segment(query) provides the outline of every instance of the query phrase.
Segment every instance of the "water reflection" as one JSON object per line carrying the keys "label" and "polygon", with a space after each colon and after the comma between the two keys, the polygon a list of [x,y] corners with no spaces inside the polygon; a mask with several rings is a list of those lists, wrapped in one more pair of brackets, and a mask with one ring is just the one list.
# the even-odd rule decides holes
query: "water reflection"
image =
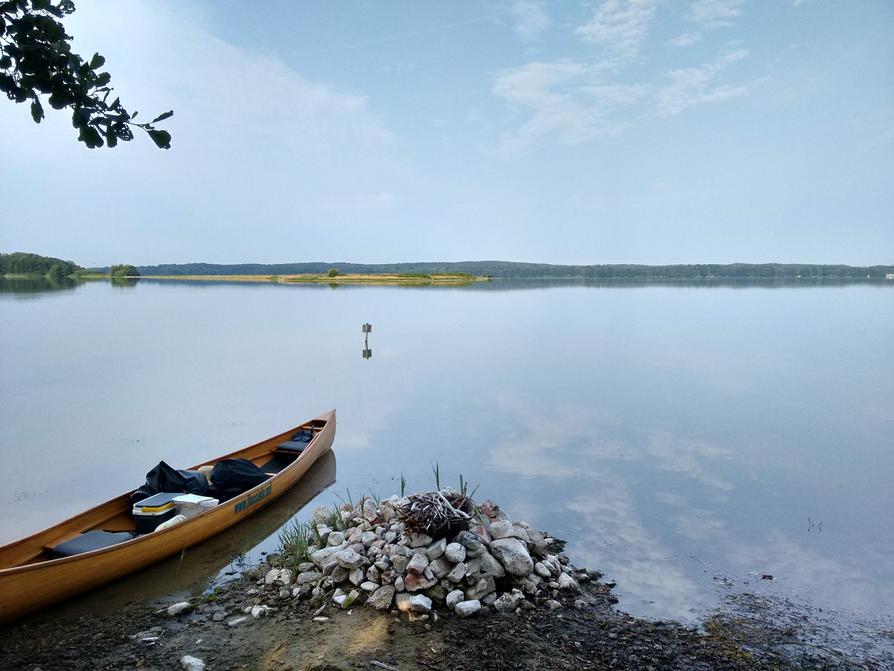
{"label": "water reflection", "polygon": [[[894,613],[894,520],[891,516],[890,473],[894,471],[894,360],[888,354],[894,333],[893,284],[827,284],[704,286],[564,282],[479,283],[466,288],[343,287],[173,282],[143,280],[134,292],[113,291],[107,283],[91,283],[64,300],[4,303],[0,345],[5,385],[0,385],[0,458],[2,462],[0,542],[14,539],[124,490],[146,467],[146,454],[173,464],[190,464],[302,420],[308,410],[338,407],[339,487],[387,495],[398,491],[401,472],[412,489],[432,486],[431,464],[438,461],[447,483],[456,486],[460,472],[513,515],[568,540],[567,552],[576,563],[601,569],[617,582],[623,609],[664,618],[710,607],[728,584],[814,599],[816,604]],[[376,314],[377,358],[385,367],[356,357],[358,315]],[[73,382],[82,380],[89,393],[70,394]],[[126,317],[95,329],[113,311]],[[60,339],[57,334],[86,332],[92,337]],[[808,527],[808,519],[824,522],[821,535]],[[752,573],[777,576],[755,586]]]}
{"label": "water reflection", "polygon": [[200,595],[219,582],[227,580],[244,566],[255,563],[262,557],[261,553],[275,551],[278,546],[277,531],[336,481],[336,457],[330,449],[319,458],[297,484],[270,505],[231,528],[185,551],[182,556],[172,557],[137,573],[95,590],[75,599],[33,616],[32,621],[65,620],[86,615],[98,615],[115,611],[132,602],[148,599],[187,598]]}
{"label": "water reflection", "polygon": [[45,277],[0,277],[0,294],[11,294],[25,298],[36,298],[38,294],[52,292],[73,290],[83,285],[83,281],[65,277],[43,276]]}
{"label": "water reflection", "polygon": [[115,288],[134,288],[140,280],[140,278],[132,277],[110,277],[109,280],[111,286]]}

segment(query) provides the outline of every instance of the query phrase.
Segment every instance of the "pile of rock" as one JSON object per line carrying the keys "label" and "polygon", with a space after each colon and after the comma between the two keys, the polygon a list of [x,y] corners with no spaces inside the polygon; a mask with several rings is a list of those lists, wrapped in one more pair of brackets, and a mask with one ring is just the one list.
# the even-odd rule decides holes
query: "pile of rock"
{"label": "pile of rock", "polygon": [[[447,538],[434,539],[427,535],[406,530],[399,512],[407,507],[408,499],[395,496],[378,502],[367,499],[357,506],[346,504],[335,511],[323,508],[314,512],[305,560],[292,568],[270,568],[262,582],[269,591],[277,590],[280,598],[328,600],[345,609],[360,603],[379,610],[397,609],[409,613],[412,619],[425,619],[445,607],[463,618],[488,608],[501,612],[542,607],[561,608],[560,595],[578,592],[580,583],[593,577],[585,570],[577,571],[562,553],[553,554],[554,541],[525,523],[512,521],[490,500],[475,509],[464,529]],[[442,494],[455,497],[455,491],[445,489]]]}

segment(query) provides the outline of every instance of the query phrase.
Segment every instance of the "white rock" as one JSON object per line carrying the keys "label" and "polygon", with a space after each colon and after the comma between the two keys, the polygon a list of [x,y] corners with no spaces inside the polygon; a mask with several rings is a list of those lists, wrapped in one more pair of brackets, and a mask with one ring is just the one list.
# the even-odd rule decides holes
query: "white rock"
{"label": "white rock", "polygon": [[377,583],[370,581],[365,581],[360,584],[360,590],[370,593],[374,592],[380,587]]}
{"label": "white rock", "polygon": [[356,585],[360,585],[364,580],[365,576],[364,571],[360,568],[354,568],[349,572],[348,579],[352,584]]}
{"label": "white rock", "polygon": [[534,570],[537,575],[541,577],[549,579],[552,575],[548,567],[541,562],[537,562],[534,566]]}
{"label": "white rock", "polygon": [[456,563],[464,561],[466,556],[466,549],[459,543],[451,543],[446,546],[444,554],[445,558],[452,563]]}
{"label": "white rock", "polygon": [[343,532],[337,531],[332,531],[329,535],[327,541],[327,546],[333,547],[342,545],[345,541],[345,536]]}
{"label": "white rock", "polygon": [[579,590],[579,586],[576,580],[566,573],[560,573],[557,580],[558,585],[559,589],[563,589],[567,590],[578,591]]}
{"label": "white rock", "polygon": [[227,623],[229,627],[236,627],[249,619],[245,616],[240,616],[242,617],[237,617],[230,620]]}
{"label": "white rock", "polygon": [[335,557],[339,565],[349,570],[359,568],[363,562],[364,557],[354,550],[349,548],[346,548],[336,553]]}
{"label": "white rock", "polygon": [[506,572],[503,566],[491,553],[486,550],[482,549],[478,559],[480,563],[480,569],[481,573],[491,575],[495,578],[504,577]]}
{"label": "white rock", "polygon": [[427,613],[431,612],[432,606],[432,602],[430,598],[422,594],[418,594],[410,597],[410,610],[420,613]]}
{"label": "white rock", "polygon": [[482,606],[480,600],[470,600],[466,601],[462,601],[454,605],[454,612],[459,616],[465,618],[474,615],[480,611]]}
{"label": "white rock", "polygon": [[394,581],[394,585],[395,589],[399,592],[403,592],[405,588],[405,584],[403,576],[398,576]]}
{"label": "white rock", "polygon": [[203,671],[205,668],[205,664],[203,660],[190,655],[184,655],[179,661],[182,668],[186,671]]}
{"label": "white rock", "polygon": [[261,617],[265,617],[268,613],[274,610],[268,606],[264,605],[256,605],[252,607],[250,612],[253,618],[257,619]]}
{"label": "white rock", "polygon": [[507,520],[495,520],[489,527],[488,531],[493,539],[496,540],[511,537],[513,536],[514,529],[512,523]]}
{"label": "white rock", "polygon": [[266,574],[263,582],[267,585],[272,585],[276,581],[279,576],[280,570],[275,568],[269,570]]}
{"label": "white rock", "polygon": [[524,544],[515,538],[510,537],[498,539],[492,542],[490,548],[494,556],[501,562],[508,573],[517,576],[526,576],[534,570],[534,564]]}
{"label": "white rock", "polygon": [[274,582],[276,584],[282,586],[287,586],[291,584],[293,575],[290,569],[282,568],[284,569],[280,569],[279,573]]}
{"label": "white rock", "polygon": [[453,609],[455,605],[465,600],[464,594],[461,590],[457,589],[448,593],[445,600],[446,604],[449,609]]}
{"label": "white rock", "polygon": [[166,609],[167,616],[173,617],[178,616],[185,613],[190,612],[193,608],[192,604],[184,601],[173,604]]}
{"label": "white rock", "polygon": [[322,623],[328,622],[330,618],[323,616],[317,616],[313,618],[314,623],[315,622]]}

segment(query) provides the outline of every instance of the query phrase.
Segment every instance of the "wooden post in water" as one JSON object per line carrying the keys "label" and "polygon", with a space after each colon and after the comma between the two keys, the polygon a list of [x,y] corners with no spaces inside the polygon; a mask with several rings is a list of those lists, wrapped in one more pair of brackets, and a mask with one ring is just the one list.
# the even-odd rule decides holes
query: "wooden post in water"
{"label": "wooden post in water", "polygon": [[372,325],[368,323],[364,323],[362,326],[362,331],[364,334],[364,348],[362,354],[364,359],[372,359],[372,351],[368,345],[368,336],[372,329]]}

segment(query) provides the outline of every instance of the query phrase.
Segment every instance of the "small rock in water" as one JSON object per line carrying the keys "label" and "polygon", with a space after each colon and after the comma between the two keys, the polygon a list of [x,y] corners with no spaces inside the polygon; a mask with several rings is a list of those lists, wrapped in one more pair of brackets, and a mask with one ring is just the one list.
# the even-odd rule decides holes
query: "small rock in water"
{"label": "small rock in water", "polygon": [[203,660],[190,655],[184,655],[179,661],[182,668],[186,671],[203,671],[205,668],[205,664]]}
{"label": "small rock in water", "polygon": [[465,618],[474,615],[480,611],[482,606],[479,600],[469,600],[467,601],[462,601],[455,604],[454,611],[458,616]]}

